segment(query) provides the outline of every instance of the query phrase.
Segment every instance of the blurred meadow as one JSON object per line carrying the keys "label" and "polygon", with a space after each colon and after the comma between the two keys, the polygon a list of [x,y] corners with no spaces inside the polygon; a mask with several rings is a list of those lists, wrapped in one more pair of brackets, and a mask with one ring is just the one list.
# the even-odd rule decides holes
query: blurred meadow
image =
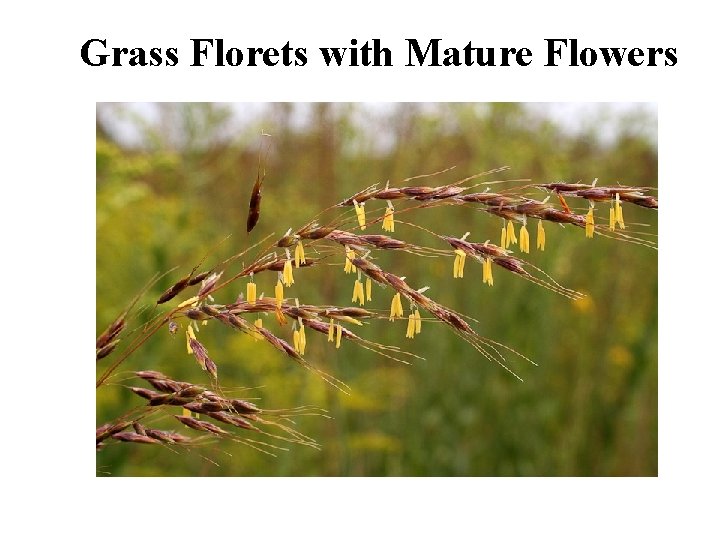
{"label": "blurred meadow", "polygon": [[[523,383],[483,357],[444,325],[428,323],[414,340],[405,339],[405,321],[375,321],[354,331],[373,341],[399,346],[425,358],[404,366],[345,341],[338,351],[320,335],[308,335],[307,359],[352,387],[346,396],[263,342],[211,322],[198,335],[216,363],[222,387],[247,389],[240,394],[268,410],[314,404],[328,410],[332,419],[306,415],[295,419],[297,429],[319,441],[322,450],[291,444],[275,458],[226,440],[194,450],[122,443],[110,444],[96,455],[97,475],[130,476],[657,476],[658,448],[658,281],[656,250],[600,236],[587,240],[582,228],[546,223],[547,248],[537,252],[533,219],[529,260],[564,285],[589,295],[574,302],[497,268],[492,289],[482,284],[480,264],[468,261],[463,279],[452,279],[452,259],[423,257],[403,252],[377,253],[377,262],[415,287],[429,286],[428,296],[477,320],[477,332],[528,355],[538,366],[507,356]],[[310,221],[317,213],[375,183],[396,185],[405,178],[456,167],[444,174],[413,181],[413,185],[438,186],[505,165],[511,169],[477,180],[598,181],[599,185],[657,186],[657,116],[654,107],[590,107],[591,115],[569,127],[540,104],[292,104],[166,104],[97,104],[96,336],[105,329],[154,275],[171,270],[139,302],[147,308],[128,323],[131,330],[155,315],[155,299],[210,252],[205,269],[273,233],[275,238]],[[122,385],[137,386],[129,371],[140,369],[159,370],[179,380],[207,384],[207,375],[185,351],[185,336],[161,330],[124,362],[111,382],[97,390],[97,426],[144,402]],[[467,205],[416,210],[398,217],[440,233],[499,244],[502,220]],[[343,274],[341,254],[332,263],[296,271],[292,294],[308,304],[350,306],[354,276]],[[249,237],[245,231],[249,196],[257,174],[259,155],[268,143],[260,222]],[[623,206],[630,232],[657,234],[657,212],[627,204]],[[393,236],[421,245],[446,248],[436,237],[398,222]],[[217,293],[217,302],[231,303],[246,286],[243,279]],[[270,271],[254,277],[259,291],[271,295],[277,276]],[[389,309],[392,294],[377,287],[370,308]],[[192,436],[196,434],[168,418],[158,424]],[[567,199],[578,214],[587,212],[587,200]],[[289,331],[268,320],[267,325],[290,342]],[[96,366],[99,376],[122,348]],[[367,210],[384,208],[380,201],[370,201]],[[510,183],[490,185],[494,192],[514,185]],[[549,194],[536,189],[532,196],[541,201]],[[366,232],[382,233],[379,223]],[[192,295],[186,291],[174,304]]]}

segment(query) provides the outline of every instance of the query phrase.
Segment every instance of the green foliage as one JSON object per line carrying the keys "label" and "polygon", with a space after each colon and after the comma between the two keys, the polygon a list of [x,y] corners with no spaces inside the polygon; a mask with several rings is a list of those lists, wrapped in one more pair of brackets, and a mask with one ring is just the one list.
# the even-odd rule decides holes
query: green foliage
{"label": "green foliage", "polygon": [[[481,265],[468,261],[464,280],[452,280],[452,259],[419,257],[405,253],[378,253],[378,263],[418,288],[427,285],[432,298],[476,319],[477,332],[530,356],[540,367],[515,360],[512,365],[526,381],[522,383],[482,357],[444,326],[428,322],[413,341],[404,340],[405,323],[376,321],[358,330],[365,338],[402,347],[427,359],[403,366],[345,342],[337,352],[322,336],[308,334],[308,360],[349,384],[353,391],[347,397],[263,343],[214,324],[202,327],[200,337],[218,366],[221,383],[269,409],[315,404],[328,410],[332,418],[298,417],[297,428],[321,442],[322,451],[295,445],[275,459],[236,444],[225,442],[189,452],[129,444],[110,445],[97,454],[98,472],[129,475],[657,475],[657,253],[648,248],[600,237],[588,240],[581,229],[546,223],[547,249],[525,257],[563,284],[590,295],[575,303],[504,272],[496,271],[494,288],[481,285]],[[657,179],[657,149],[634,125],[649,119],[636,117],[613,143],[600,142],[600,126],[573,136],[520,104],[400,104],[387,115],[373,115],[361,106],[316,104],[305,108],[307,122],[298,124],[296,105],[276,104],[230,139],[221,135],[227,131],[228,111],[208,104],[172,106],[173,130],[145,127],[143,149],[125,148],[111,140],[112,123],[97,138],[97,334],[103,330],[154,275],[179,267],[158,281],[140,303],[146,308],[129,325],[131,331],[155,314],[154,299],[210,252],[208,261],[220,261],[272,232],[277,236],[308,221],[322,210],[369,185],[455,167],[450,173],[416,182],[435,186],[503,165],[513,168],[482,180],[582,181],[655,187]],[[184,337],[161,331],[122,365],[117,376],[97,393],[97,424],[113,419],[143,401],[122,386],[133,369],[159,369],[178,379],[206,383],[208,379],[185,349]],[[499,242],[501,220],[469,207],[442,207],[397,216],[442,234],[471,233],[470,240]],[[343,274],[339,266],[323,266],[296,272],[292,293],[306,303],[349,305],[354,277]],[[260,131],[272,134],[260,223],[249,239],[244,232],[249,194],[257,173]],[[625,205],[625,220],[634,231],[656,232],[656,212]],[[445,248],[424,232],[397,223],[395,236],[417,244]],[[388,310],[392,293],[376,289],[370,307]],[[218,293],[218,302],[231,302],[245,287],[242,281]],[[258,291],[271,293],[276,277],[257,275]],[[276,327],[279,336],[289,339],[289,329]],[[169,421],[162,426],[188,432]],[[100,373],[113,356],[98,363]],[[368,211],[382,207],[379,203],[368,203]]]}

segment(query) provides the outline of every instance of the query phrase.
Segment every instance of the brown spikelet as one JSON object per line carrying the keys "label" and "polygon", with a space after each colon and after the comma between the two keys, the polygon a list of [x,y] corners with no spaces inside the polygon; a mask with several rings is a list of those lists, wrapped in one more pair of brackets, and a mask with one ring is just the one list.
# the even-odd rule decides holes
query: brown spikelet
{"label": "brown spikelet", "polygon": [[125,326],[125,317],[121,316],[110,325],[108,327],[96,340],[96,349],[102,349],[118,336]]}
{"label": "brown spikelet", "polygon": [[208,295],[213,289],[219,280],[223,273],[222,271],[218,273],[214,273],[210,275],[203,280],[200,288],[197,295],[202,298]]}
{"label": "brown spikelet", "polygon": [[129,421],[122,421],[115,423],[107,423],[101,426],[96,429],[96,444],[111,436],[124,430],[130,426],[133,423]]}
{"label": "brown spikelet", "polygon": [[276,348],[276,349],[297,360],[302,360],[301,355],[289,344],[285,341],[271,333],[270,331],[263,327],[255,329],[265,338],[265,340]]}
{"label": "brown spikelet", "polygon": [[214,377],[216,375],[216,369],[215,365],[209,357],[209,354],[207,350],[197,339],[193,338],[189,338],[189,345],[192,352],[201,368],[204,370],[210,371],[211,367],[215,369]]}
{"label": "brown spikelet", "polygon": [[146,380],[151,379],[169,379],[166,375],[162,373],[157,371],[147,370],[137,371],[133,373],[138,377]]}
{"label": "brown spikelet", "polygon": [[557,182],[551,183],[538,184],[537,186],[556,193],[583,198],[587,200],[598,201],[610,201],[614,199],[617,194],[622,201],[628,202],[636,205],[654,209],[658,209],[658,202],[657,198],[646,194],[649,188],[643,188],[628,186],[595,186],[586,184]]}
{"label": "brown spikelet", "polygon": [[96,351],[96,362],[104,358],[113,352],[115,348],[116,348],[120,341],[121,340],[117,339],[112,341]]}
{"label": "brown spikelet", "polygon": [[205,392],[205,388],[201,386],[189,384],[183,388],[177,393],[179,397],[194,397],[201,394]]}
{"label": "brown spikelet", "polygon": [[255,228],[259,220],[262,195],[262,185],[265,178],[265,172],[263,168],[261,176],[261,166],[259,161],[258,163],[257,176],[253,186],[249,203],[249,207],[246,226],[246,232],[249,233]]}
{"label": "brown spikelet", "polygon": [[[300,229],[296,233],[298,237],[305,239],[315,240],[324,238],[328,235],[333,232],[334,228],[330,227],[322,227],[314,222]],[[350,204],[352,205],[352,201]]]}
{"label": "brown spikelet", "polygon": [[212,270],[210,270],[198,274],[188,280],[188,286],[192,286],[197,284],[203,281],[204,280],[211,274]]}
{"label": "brown spikelet", "polygon": [[174,298],[189,286],[190,276],[186,276],[186,277],[177,282],[166,290],[161,295],[156,302],[158,304],[162,304]]}
{"label": "brown spikelet", "polygon": [[151,390],[144,388],[132,387],[129,389],[139,396],[147,400],[149,406],[174,405],[183,405],[193,400],[193,396],[182,396],[178,393],[167,394]]}
{"label": "brown spikelet", "polygon": [[125,442],[139,443],[146,444],[159,444],[159,441],[153,438],[146,435],[130,432],[121,432],[113,435],[112,438],[118,440]]}
{"label": "brown spikelet", "polygon": [[184,389],[192,386],[190,383],[175,381],[168,379],[147,379],[147,382],[151,385],[157,390],[161,392],[168,393],[178,393]]}
{"label": "brown spikelet", "polygon": [[234,411],[239,414],[246,413],[253,413],[260,412],[260,409],[252,403],[243,400],[237,399],[231,400],[231,405]]}
{"label": "brown spikelet", "polygon": [[195,430],[209,432],[218,435],[228,435],[229,433],[221,428],[210,422],[195,419],[191,417],[187,417],[178,415],[173,415],[176,419],[188,427]]}
{"label": "brown spikelet", "polygon": [[193,412],[200,413],[218,412],[230,409],[231,405],[229,403],[220,401],[202,402],[196,402],[195,401],[188,403],[184,404],[182,407]]}
{"label": "brown spikelet", "polygon": [[168,443],[173,444],[181,444],[190,442],[192,439],[189,437],[173,432],[169,431],[165,431],[153,429],[146,429],[146,435],[150,437],[159,441]]}
{"label": "brown spikelet", "polygon": [[216,420],[238,427],[245,429],[252,430],[258,430],[258,428],[254,426],[246,419],[242,417],[230,414],[226,412],[221,411],[219,412],[211,412],[207,413],[208,416]]}

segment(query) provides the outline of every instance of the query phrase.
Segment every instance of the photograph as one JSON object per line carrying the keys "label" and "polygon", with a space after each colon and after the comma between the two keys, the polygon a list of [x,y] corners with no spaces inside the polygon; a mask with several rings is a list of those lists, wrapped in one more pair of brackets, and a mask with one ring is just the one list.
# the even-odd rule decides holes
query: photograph
{"label": "photograph", "polygon": [[96,102],[95,109],[96,477],[658,477],[658,104],[648,102],[319,102]]}

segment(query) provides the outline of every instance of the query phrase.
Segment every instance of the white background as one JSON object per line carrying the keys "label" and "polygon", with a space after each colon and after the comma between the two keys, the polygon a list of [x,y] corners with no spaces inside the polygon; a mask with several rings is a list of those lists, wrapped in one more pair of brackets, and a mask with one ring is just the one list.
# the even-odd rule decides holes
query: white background
{"label": "white background", "polygon": [[[2,433],[5,470],[2,536],[114,537],[197,536],[203,535],[383,538],[480,536],[484,533],[513,537],[594,538],[667,535],[693,538],[717,535],[718,391],[716,242],[717,108],[715,17],[689,1],[662,9],[657,2],[411,2],[403,7],[390,2],[144,2],[23,3],[21,7],[5,8],[2,18],[3,252],[4,313],[2,330],[4,414]],[[87,347],[94,337],[95,221],[95,101],[650,101],[659,103],[660,213],[660,376],[659,479],[220,479],[96,479],[91,433],[94,426],[94,363]],[[677,47],[678,64],[671,68],[543,68],[544,37],[577,37],[583,46]],[[531,47],[535,60],[528,68],[402,68],[406,37],[424,40],[439,36],[448,45]],[[281,47],[286,41],[308,48],[309,64],[301,68],[189,68],[190,37],[221,37],[234,46]],[[174,68],[89,68],[80,59],[80,46],[91,37],[108,38],[110,47],[180,47],[181,63]],[[325,68],[316,47],[346,45],[350,38],[379,38],[394,51],[395,68]],[[55,275],[38,274],[48,261],[55,263]]]}

